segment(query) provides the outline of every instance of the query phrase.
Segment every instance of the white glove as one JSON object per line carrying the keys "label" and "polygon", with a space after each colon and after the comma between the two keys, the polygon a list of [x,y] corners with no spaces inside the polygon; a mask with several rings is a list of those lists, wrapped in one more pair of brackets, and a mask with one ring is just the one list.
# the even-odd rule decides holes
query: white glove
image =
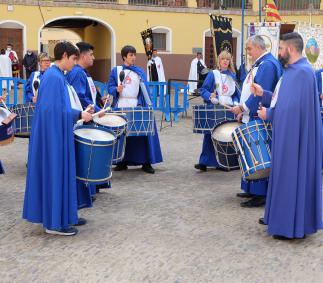
{"label": "white glove", "polygon": [[217,98],[213,97],[209,100],[213,103],[211,104],[218,104],[219,102],[219,100]]}

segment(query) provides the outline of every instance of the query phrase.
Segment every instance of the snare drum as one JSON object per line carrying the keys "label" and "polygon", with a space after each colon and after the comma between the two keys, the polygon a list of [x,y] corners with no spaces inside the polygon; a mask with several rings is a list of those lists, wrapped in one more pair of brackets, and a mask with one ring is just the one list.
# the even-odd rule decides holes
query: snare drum
{"label": "snare drum", "polygon": [[229,122],[225,121],[214,128],[212,135],[212,139],[216,155],[216,159],[221,166],[228,170],[232,170],[239,169],[238,155],[235,149],[232,138],[232,134],[235,129],[243,124],[236,122]]}
{"label": "snare drum", "polygon": [[115,113],[121,113],[126,115],[128,121],[127,134],[129,136],[147,136],[154,135],[154,115],[153,108],[151,107],[129,107],[125,108],[114,108],[113,111]]}
{"label": "snare drum", "polygon": [[93,118],[93,120],[99,127],[103,127],[112,130],[115,134],[117,139],[116,143],[114,147],[113,155],[113,159],[112,163],[115,164],[119,162],[123,159],[125,151],[126,140],[127,128],[127,120],[126,116],[122,115],[118,115],[111,113],[106,113],[103,117],[99,117],[97,116]]}
{"label": "snare drum", "polygon": [[205,104],[201,105],[194,105],[192,111],[193,109],[193,133],[212,134],[214,128],[225,121],[232,121],[236,120],[234,114],[228,109],[220,105],[210,105]]}
{"label": "snare drum", "polygon": [[12,107],[11,109],[13,113],[17,114],[17,116],[13,123],[15,135],[16,137],[27,138],[30,136],[32,123],[32,119],[34,114],[35,108],[36,103],[27,103],[25,104],[18,104]]}
{"label": "snare drum", "polygon": [[262,120],[258,119],[241,126],[235,130],[232,136],[234,141],[235,148],[239,154],[239,160],[241,172],[244,179],[251,180],[263,179],[268,177],[270,173],[271,161],[271,149],[272,131],[271,124],[265,122]]}
{"label": "snare drum", "polygon": [[112,165],[113,150],[116,140],[116,136],[113,131],[105,128],[94,127],[93,125],[87,125],[85,126],[77,126],[74,130],[76,165],[76,178],[84,183],[99,184],[105,183],[112,177],[112,173],[111,169]]}
{"label": "snare drum", "polygon": [[0,107],[0,145],[5,145],[10,143],[13,142],[14,138],[14,134],[13,125],[14,120],[7,124],[2,124],[2,121],[6,119],[11,113],[11,112],[4,108]]}

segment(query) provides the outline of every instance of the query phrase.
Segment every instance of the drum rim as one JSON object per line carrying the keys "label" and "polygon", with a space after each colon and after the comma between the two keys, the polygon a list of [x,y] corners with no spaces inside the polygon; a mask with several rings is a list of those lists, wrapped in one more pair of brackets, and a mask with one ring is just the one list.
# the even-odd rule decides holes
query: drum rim
{"label": "drum rim", "polygon": [[[115,133],[110,129],[109,129],[102,127],[94,127],[91,125],[79,125],[81,126],[77,126],[73,131],[75,141],[79,142],[83,144],[97,146],[105,146],[113,144],[117,143],[116,142],[117,137]],[[90,129],[102,131],[110,133],[114,138],[113,140],[97,141],[92,141],[91,139],[85,138],[80,136],[75,133],[76,130],[80,130],[82,129]]]}

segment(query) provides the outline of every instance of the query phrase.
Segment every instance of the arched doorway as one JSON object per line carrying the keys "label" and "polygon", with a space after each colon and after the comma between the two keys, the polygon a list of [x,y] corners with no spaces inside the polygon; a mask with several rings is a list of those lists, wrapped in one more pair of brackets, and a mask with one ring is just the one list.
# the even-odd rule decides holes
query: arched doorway
{"label": "arched doorway", "polygon": [[94,46],[95,61],[93,67],[89,69],[91,75],[95,80],[103,82],[107,81],[111,68],[116,65],[115,50],[115,33],[112,27],[99,19],[91,17],[86,17],[77,16],[73,17],[61,17],[49,20],[39,29],[39,51],[48,51],[50,56],[53,56],[53,48],[58,40],[68,40],[74,43],[81,41],[86,41]]}
{"label": "arched doorway", "polygon": [[26,27],[23,23],[16,21],[10,20],[6,20],[4,21],[0,21],[0,48],[2,49],[6,49],[7,44],[9,43],[13,45],[13,50],[17,53],[19,61],[20,73],[20,77],[23,77],[23,72],[22,63],[23,57],[26,52]]}

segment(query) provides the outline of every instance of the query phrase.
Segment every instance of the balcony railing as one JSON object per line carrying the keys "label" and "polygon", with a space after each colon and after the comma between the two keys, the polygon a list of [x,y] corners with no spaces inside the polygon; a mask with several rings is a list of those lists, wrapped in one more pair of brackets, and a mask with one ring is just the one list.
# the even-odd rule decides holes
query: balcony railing
{"label": "balcony railing", "polygon": [[[197,0],[197,7],[200,8],[209,8],[213,9],[232,10],[241,9],[242,4],[242,0]],[[245,2],[245,9],[251,9],[252,7],[252,0],[249,1],[247,0]]]}
{"label": "balcony railing", "polygon": [[128,4],[131,5],[135,5],[152,6],[156,6],[173,7],[187,7],[187,5],[186,0],[129,0]]}
{"label": "balcony railing", "polygon": [[[53,2],[69,3],[86,4],[90,4],[94,3],[97,4],[101,4],[118,3],[118,0],[53,0]],[[40,1],[43,2],[48,2],[46,1]]]}
{"label": "balcony railing", "polygon": [[278,10],[287,10],[291,11],[298,10],[320,9],[320,0],[281,0],[277,1],[278,0],[275,1],[278,8]]}

